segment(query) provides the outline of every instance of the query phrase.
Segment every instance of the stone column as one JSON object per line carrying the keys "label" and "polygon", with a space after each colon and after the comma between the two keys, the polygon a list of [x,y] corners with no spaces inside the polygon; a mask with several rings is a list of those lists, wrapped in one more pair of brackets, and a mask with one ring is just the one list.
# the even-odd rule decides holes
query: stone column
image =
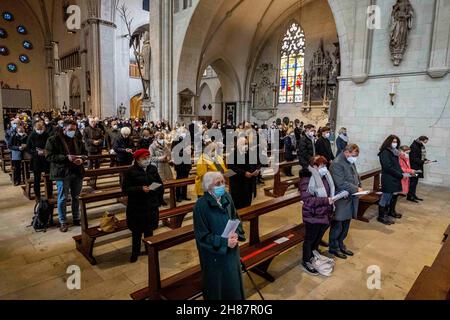
{"label": "stone column", "polygon": [[376,4],[376,0],[359,0],[356,2],[355,23],[354,38],[352,72],[352,80],[356,83],[362,83],[366,81],[368,77],[370,69],[371,50],[373,34],[373,31],[367,27],[367,10],[368,6]]}
{"label": "stone column", "polygon": [[[114,58],[115,46],[115,32],[116,26],[113,21],[115,13],[114,0],[104,0],[100,3],[97,1],[90,1],[88,8],[88,18],[83,25],[83,32],[87,46],[83,52],[86,54],[83,68],[85,77],[87,72],[89,72],[90,78],[90,87],[91,95],[87,101],[86,112],[99,117],[107,117],[115,114],[117,107],[115,91],[115,62]],[[85,78],[84,82],[88,82]]]}
{"label": "stone column", "polygon": [[435,5],[434,22],[432,34],[431,50],[429,60],[429,66],[427,71],[430,76],[434,78],[444,77],[450,70],[450,2],[447,0],[435,0]]}
{"label": "stone column", "polygon": [[173,92],[173,9],[171,0],[162,0],[158,1],[151,1],[150,15],[151,27],[150,39],[151,51],[151,76],[153,85],[151,87],[151,99],[155,104],[156,108],[155,112],[157,119],[165,119],[172,123],[178,118],[178,107],[174,105],[174,95],[177,94]]}

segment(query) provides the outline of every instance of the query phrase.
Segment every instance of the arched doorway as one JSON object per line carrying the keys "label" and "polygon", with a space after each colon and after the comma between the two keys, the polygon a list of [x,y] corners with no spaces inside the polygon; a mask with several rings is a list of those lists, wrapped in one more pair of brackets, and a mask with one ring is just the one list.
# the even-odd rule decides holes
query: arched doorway
{"label": "arched doorway", "polygon": [[136,118],[140,118],[144,116],[144,114],[142,108],[142,96],[140,92],[139,94],[137,94],[130,99],[130,118],[132,119]]}

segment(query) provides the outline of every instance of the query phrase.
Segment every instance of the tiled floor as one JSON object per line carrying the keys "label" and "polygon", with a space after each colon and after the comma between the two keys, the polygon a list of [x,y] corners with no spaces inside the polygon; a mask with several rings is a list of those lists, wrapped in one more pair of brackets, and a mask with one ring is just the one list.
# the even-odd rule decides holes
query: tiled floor
{"label": "tiled floor", "polygon": [[[418,205],[401,200],[397,208],[405,217],[392,226],[384,226],[372,218],[369,224],[353,220],[347,244],[355,253],[355,257],[337,261],[334,273],[330,278],[315,277],[305,274],[299,266],[301,255],[301,245],[274,259],[269,271],[277,278],[273,284],[253,275],[266,299],[403,299],[424,265],[431,264],[440,248],[443,233],[450,222],[450,189],[421,185],[419,191],[426,201]],[[99,265],[92,266],[76,251],[72,236],[79,234],[79,229],[73,228],[65,235],[53,228],[44,233],[36,233],[27,226],[31,220],[34,202],[26,200],[20,188],[11,186],[7,175],[1,173],[0,181],[0,299],[130,299],[129,294],[145,286],[147,279],[147,260],[142,256],[136,264],[128,263],[131,239],[127,237],[94,248]],[[160,253],[162,278],[199,263],[194,242],[190,242]],[[299,223],[301,218],[301,205],[297,204],[264,216],[260,219],[261,233],[267,233],[287,223]],[[77,265],[81,270],[81,290],[68,290],[66,283],[68,278],[67,267]],[[381,273],[381,289],[369,290],[367,286],[367,268],[372,265],[380,266]],[[244,278],[248,299],[260,299],[245,275]],[[255,203],[266,200],[261,188]],[[375,207],[369,209],[367,216],[376,216]],[[184,224],[193,223],[189,215]],[[162,233],[168,229],[162,228],[157,231]],[[267,181],[267,186],[273,182]]]}

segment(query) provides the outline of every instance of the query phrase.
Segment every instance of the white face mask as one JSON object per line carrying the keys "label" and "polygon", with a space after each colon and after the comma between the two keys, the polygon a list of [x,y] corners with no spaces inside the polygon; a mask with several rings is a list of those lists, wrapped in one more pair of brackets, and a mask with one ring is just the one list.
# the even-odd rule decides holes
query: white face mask
{"label": "white face mask", "polygon": [[324,136],[326,137],[324,138],[328,138],[326,139],[330,138],[331,134],[330,133],[326,133]]}
{"label": "white face mask", "polygon": [[42,130],[36,130],[36,132],[37,134],[41,135],[45,132]]}
{"label": "white face mask", "polygon": [[26,134],[22,132],[18,132],[18,135],[22,137],[23,136]]}
{"label": "white face mask", "polygon": [[328,171],[327,167],[322,167],[318,169],[319,174],[322,176],[323,176],[327,175]]}
{"label": "white face mask", "polygon": [[348,162],[352,163],[350,164],[355,164],[358,158],[356,157],[351,156],[347,158]]}
{"label": "white face mask", "polygon": [[158,142],[160,145],[164,145],[164,141],[165,142],[163,139],[159,139]]}
{"label": "white face mask", "polygon": [[182,139],[186,138],[186,133],[182,133],[181,135],[180,133],[181,138],[184,138]]}
{"label": "white face mask", "polygon": [[138,161],[139,166],[140,166],[145,169],[149,166],[151,162],[150,159],[143,159],[145,160]]}
{"label": "white face mask", "polygon": [[405,157],[408,158],[410,157],[409,153],[404,153]]}
{"label": "white face mask", "polygon": [[398,145],[397,143],[392,143],[391,145],[392,149],[396,149]]}

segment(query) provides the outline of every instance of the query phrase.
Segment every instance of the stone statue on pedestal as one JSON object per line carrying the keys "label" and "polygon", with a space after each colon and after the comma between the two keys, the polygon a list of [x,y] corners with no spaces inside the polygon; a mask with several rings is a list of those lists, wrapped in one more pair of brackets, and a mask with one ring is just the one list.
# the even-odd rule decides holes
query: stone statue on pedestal
{"label": "stone statue on pedestal", "polygon": [[414,19],[414,10],[409,0],[397,0],[397,3],[393,7],[390,23],[390,44],[391,58],[395,66],[399,66],[402,60],[407,48],[408,44],[408,36],[410,31],[413,27]]}
{"label": "stone statue on pedestal", "polygon": [[141,68],[143,69],[142,76],[145,87],[145,91],[142,96],[143,99],[148,99],[150,91],[150,64],[151,54],[150,43],[149,32],[147,31],[146,30],[143,36],[143,42],[141,51],[139,54],[140,58]]}

